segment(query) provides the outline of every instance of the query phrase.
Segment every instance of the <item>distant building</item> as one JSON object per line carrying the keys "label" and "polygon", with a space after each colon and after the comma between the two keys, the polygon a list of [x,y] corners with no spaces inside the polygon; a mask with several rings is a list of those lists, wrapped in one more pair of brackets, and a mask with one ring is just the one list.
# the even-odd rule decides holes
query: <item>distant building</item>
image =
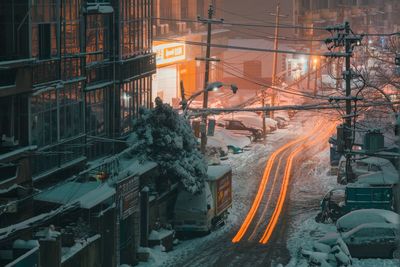
{"label": "distant building", "polygon": [[[360,33],[371,33],[392,32],[400,29],[400,19],[398,16],[398,11],[400,7],[399,1],[393,0],[311,0],[293,0],[293,21],[294,25],[298,25],[314,27],[321,27],[329,25],[334,25],[345,21],[349,21],[353,30]],[[309,36],[313,35],[317,36],[326,33],[323,31],[317,31],[296,29],[296,34],[302,36]]]}

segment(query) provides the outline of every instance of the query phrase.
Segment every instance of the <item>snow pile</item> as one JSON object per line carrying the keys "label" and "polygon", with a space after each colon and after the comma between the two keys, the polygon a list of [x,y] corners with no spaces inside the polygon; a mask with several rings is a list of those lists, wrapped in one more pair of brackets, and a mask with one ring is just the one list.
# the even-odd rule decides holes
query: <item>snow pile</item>
{"label": "snow pile", "polygon": [[144,160],[151,160],[157,162],[160,166],[162,171],[171,179],[177,179],[183,184],[186,190],[192,193],[197,193],[202,190],[206,176],[207,168],[207,164],[204,158],[197,148],[198,146],[197,141],[188,122],[176,112],[168,104],[163,104],[160,98],[156,98],[156,108],[149,110],[142,107],[139,112],[139,118],[135,121],[134,126],[136,130],[129,139],[132,146],[135,145],[135,149],[131,152],[141,155]]}
{"label": "snow pile", "polygon": [[156,230],[152,230],[150,234],[148,239],[151,240],[161,240],[173,234],[173,231],[160,228],[162,229]]}

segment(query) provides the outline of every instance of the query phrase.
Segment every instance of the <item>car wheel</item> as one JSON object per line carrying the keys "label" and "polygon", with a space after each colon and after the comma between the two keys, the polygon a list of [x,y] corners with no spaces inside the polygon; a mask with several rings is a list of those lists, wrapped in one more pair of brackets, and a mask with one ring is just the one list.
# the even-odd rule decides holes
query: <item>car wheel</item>
{"label": "car wheel", "polygon": [[400,248],[396,248],[398,249],[393,250],[392,254],[392,258],[395,259],[400,259]]}

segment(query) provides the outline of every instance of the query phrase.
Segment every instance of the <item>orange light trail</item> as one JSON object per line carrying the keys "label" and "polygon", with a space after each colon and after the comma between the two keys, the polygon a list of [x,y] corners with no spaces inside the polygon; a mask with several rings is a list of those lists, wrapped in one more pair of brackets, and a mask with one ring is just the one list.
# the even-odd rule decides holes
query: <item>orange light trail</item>
{"label": "orange light trail", "polygon": [[284,145],[272,153],[267,163],[258,191],[251,207],[246,217],[239,230],[232,240],[233,244],[239,242],[247,231],[257,211],[260,204],[267,184],[270,176],[271,170],[275,161],[276,157],[283,151],[290,147],[290,146],[294,145],[303,141],[312,135],[319,130],[320,126],[322,126],[321,121],[317,127],[315,127],[313,131],[309,134],[303,137],[299,138]]}
{"label": "orange light trail", "polygon": [[281,188],[281,192],[278,200],[278,204],[275,209],[267,227],[262,237],[259,242],[265,245],[269,240],[277,224],[278,220],[283,208],[283,205],[285,201],[290,177],[293,161],[293,160],[297,155],[299,153],[305,149],[328,138],[336,127],[336,123],[334,123],[324,134],[313,140],[297,148],[289,155],[286,166],[284,176],[284,181]]}
{"label": "orange light trail", "polygon": [[259,227],[264,220],[265,217],[268,210],[269,205],[272,198],[273,192],[275,189],[275,185],[278,179],[279,171],[282,161],[284,155],[284,151],[278,161],[278,162],[274,176],[274,178],[270,193],[269,194],[268,199],[261,215],[248,240],[253,240],[258,231],[257,231]]}

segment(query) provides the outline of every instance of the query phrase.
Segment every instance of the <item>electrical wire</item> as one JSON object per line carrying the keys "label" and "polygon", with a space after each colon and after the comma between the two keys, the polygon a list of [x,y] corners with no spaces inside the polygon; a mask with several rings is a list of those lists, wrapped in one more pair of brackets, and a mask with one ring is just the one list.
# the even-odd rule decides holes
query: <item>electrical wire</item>
{"label": "electrical wire", "polygon": [[[233,49],[249,51],[260,52],[266,52],[286,54],[300,55],[317,56],[327,56],[327,54],[323,53],[319,54],[315,53],[304,52],[300,52],[291,50],[276,50],[272,49],[256,48],[237,46],[218,44],[209,44],[210,47],[228,49]],[[209,45],[205,42],[190,41],[181,39],[169,38],[159,38],[157,39],[161,41],[172,42],[177,42],[184,43],[188,45],[203,46],[207,46]]]}
{"label": "electrical wire", "polygon": [[[254,27],[257,28],[270,28],[293,29],[315,30],[328,31],[327,27],[315,27],[301,26],[282,24],[275,25],[271,25],[252,23],[242,23],[228,22],[224,20],[220,20],[220,21],[211,22],[211,23],[215,23],[219,25],[228,26]],[[203,23],[208,23],[207,20],[202,21],[198,20],[180,19],[169,18],[163,17],[152,17],[151,19],[157,20],[174,21],[180,22]],[[357,35],[368,36],[380,36],[385,37],[385,36],[389,37],[391,36],[400,35],[399,31],[395,32],[387,33],[379,33],[375,34],[367,33],[360,33]]]}
{"label": "electrical wire", "polygon": [[[255,82],[259,85],[264,84],[261,86],[266,87],[268,87],[274,90],[283,92],[285,93],[299,95],[315,99],[328,99],[328,97],[320,95],[315,96],[311,95],[307,92],[297,90],[295,91],[290,91],[291,86],[289,86],[284,89],[274,86],[271,84],[269,85],[265,83],[265,81],[256,78],[240,70],[235,67],[228,64],[224,62],[222,62],[225,66],[231,69],[231,71],[235,71],[238,72],[245,77]],[[233,75],[236,77],[241,78],[241,77],[232,73],[227,73]]]}

